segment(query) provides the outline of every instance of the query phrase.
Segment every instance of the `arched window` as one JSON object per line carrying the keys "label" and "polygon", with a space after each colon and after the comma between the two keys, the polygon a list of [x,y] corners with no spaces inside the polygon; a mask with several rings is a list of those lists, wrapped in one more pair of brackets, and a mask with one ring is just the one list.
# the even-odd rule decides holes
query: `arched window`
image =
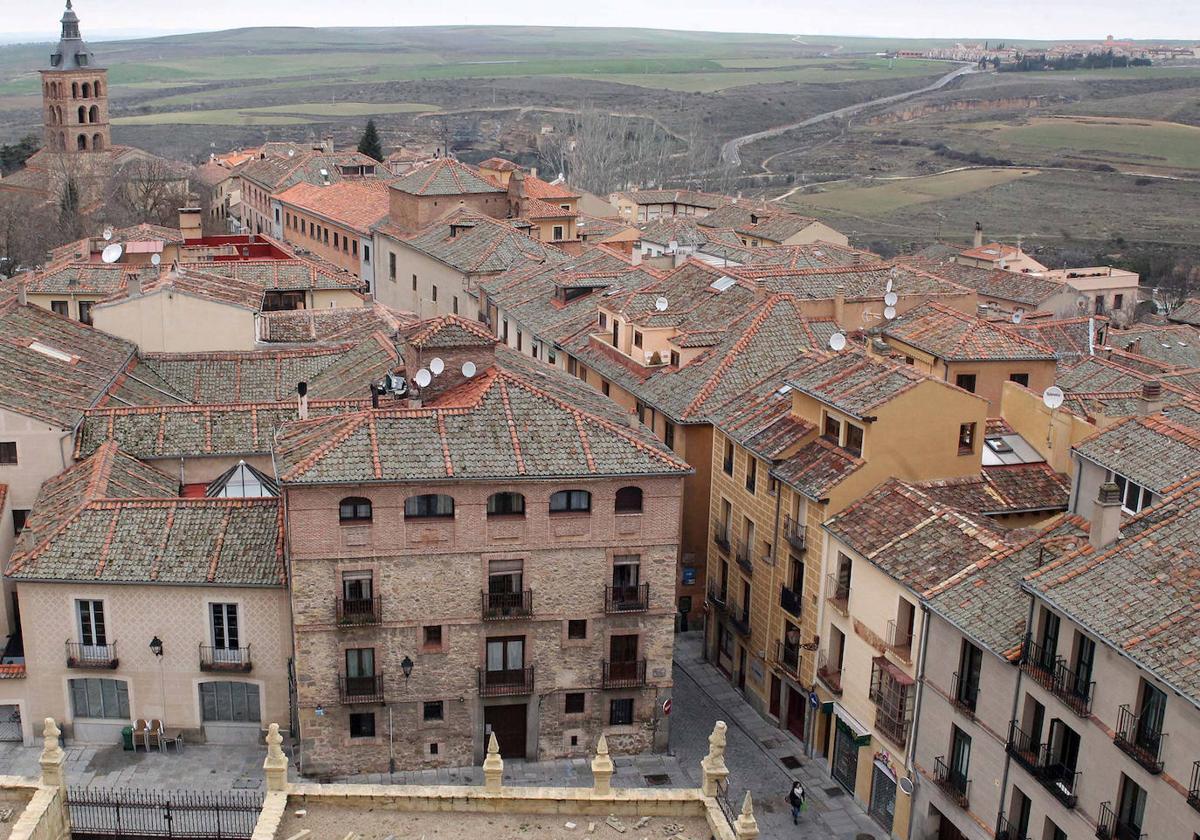
{"label": "arched window", "polygon": [[93,135],[92,142],[92,151],[98,151],[102,150],[103,144],[103,139],[101,134],[97,133]]}
{"label": "arched window", "polygon": [[89,110],[88,122],[95,123],[99,122],[99,109],[97,105],[92,105]]}
{"label": "arched window", "polygon": [[409,497],[405,502],[405,518],[427,518],[454,517],[454,499],[450,496],[442,494],[425,494]]}
{"label": "arched window", "polygon": [[85,124],[87,111],[85,106],[80,105],[77,110],[78,124]]}
{"label": "arched window", "polygon": [[591,495],[588,491],[576,490],[566,490],[553,493],[550,498],[549,513],[584,512],[590,512],[591,506]]}
{"label": "arched window", "polygon": [[81,90],[81,94],[82,98],[86,99],[91,98],[91,85],[87,82],[83,82]]}
{"label": "arched window", "polygon": [[78,98],[79,94],[79,86],[77,82],[72,82],[71,89],[72,92],[71,95],[73,99]]}
{"label": "arched window", "polygon": [[348,497],[341,500],[339,507],[339,521],[343,523],[366,522],[372,521],[373,513],[372,504],[369,499],[361,497]]}
{"label": "arched window", "polygon": [[93,86],[94,96],[98,98],[102,96],[101,88],[101,84],[99,80],[96,80]]}
{"label": "arched window", "polygon": [[643,492],[641,488],[634,486],[628,486],[619,489],[616,494],[615,501],[615,511],[619,513],[640,513],[643,509]]}
{"label": "arched window", "polygon": [[487,516],[525,516],[525,499],[523,495],[515,492],[498,492],[489,497],[487,511]]}
{"label": "arched window", "polygon": [[87,135],[82,134],[77,137],[77,149],[80,151],[87,151]]}
{"label": "arched window", "polygon": [[57,146],[60,151],[65,151],[66,147],[66,137],[65,133],[60,133],[58,137],[58,141]]}

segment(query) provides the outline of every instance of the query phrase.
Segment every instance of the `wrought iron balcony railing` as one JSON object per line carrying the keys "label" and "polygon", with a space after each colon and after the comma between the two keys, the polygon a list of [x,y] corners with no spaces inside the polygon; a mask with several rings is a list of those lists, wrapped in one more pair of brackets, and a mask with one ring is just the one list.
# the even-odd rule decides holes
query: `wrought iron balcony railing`
{"label": "wrought iron balcony railing", "polygon": [[85,644],[67,641],[66,646],[66,664],[68,668],[91,669],[114,669],[118,667],[119,661],[116,654],[115,643],[105,644]]}
{"label": "wrought iron balcony railing", "polygon": [[642,687],[646,685],[646,673],[647,663],[645,659],[631,661],[618,661],[602,660],[602,689],[617,689]]}
{"label": "wrought iron balcony railing", "polygon": [[800,618],[802,610],[802,599],[800,593],[785,585],[782,585],[780,593],[780,604],[783,610],[794,617]]}
{"label": "wrought iron balcony railing", "polygon": [[252,662],[249,645],[237,648],[221,648],[204,645],[199,645],[199,666],[201,671],[210,672],[248,672],[252,670]]}
{"label": "wrought iron balcony railing", "polygon": [[532,594],[531,588],[515,592],[497,592],[481,591],[481,616],[484,621],[508,620],[529,618],[533,615]]}
{"label": "wrought iron balcony railing", "polygon": [[486,697],[506,696],[532,694],[534,685],[534,666],[520,668],[497,670],[490,670],[483,668],[478,668],[478,682],[480,695]]}
{"label": "wrought iron balcony railing", "polygon": [[342,704],[368,704],[385,702],[384,681],[382,672],[374,675],[358,676],[339,676],[339,694]]}
{"label": "wrought iron balcony railing", "polygon": [[935,757],[934,774],[934,781],[958,806],[964,808],[968,808],[970,782],[965,773],[947,764],[944,756]]}
{"label": "wrought iron balcony railing", "polygon": [[649,582],[630,586],[605,586],[605,613],[610,614],[644,612],[649,609]]}
{"label": "wrought iron balcony railing", "polygon": [[381,596],[371,598],[351,599],[339,597],[335,599],[336,618],[338,626],[365,626],[376,625],[381,622]]}
{"label": "wrought iron balcony railing", "polygon": [[973,717],[976,710],[979,691],[978,683],[970,680],[964,680],[958,672],[954,672],[952,680],[950,698],[951,703],[964,712]]}
{"label": "wrought iron balcony railing", "polygon": [[791,546],[798,551],[806,551],[806,527],[803,523],[793,519],[789,514],[784,519],[784,527],[785,537]]}
{"label": "wrought iron balcony railing", "polygon": [[1119,706],[1116,730],[1113,743],[1125,752],[1152,774],[1160,774],[1163,769],[1162,749],[1165,736],[1158,725],[1132,712],[1129,704]]}

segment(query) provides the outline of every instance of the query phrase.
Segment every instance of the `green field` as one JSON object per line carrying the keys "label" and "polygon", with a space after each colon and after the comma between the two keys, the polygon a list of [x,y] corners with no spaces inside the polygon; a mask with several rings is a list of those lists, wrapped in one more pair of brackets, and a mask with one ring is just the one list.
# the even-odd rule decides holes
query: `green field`
{"label": "green field", "polygon": [[905,207],[963,196],[1036,175],[1036,171],[1002,168],[998,169],[971,169],[929,176],[902,179],[868,186],[848,185],[833,186],[827,192],[793,195],[788,202],[803,210],[845,213],[854,216],[872,216],[886,214]]}
{"label": "green field", "polygon": [[314,117],[342,117],[437,111],[439,107],[418,103],[377,103],[343,102],[339,103],[305,103],[242,109],[222,109],[164,112],[114,118],[113,123],[119,125],[285,125],[307,124]]}
{"label": "green field", "polygon": [[1032,119],[1025,125],[986,124],[977,127],[987,135],[983,146],[1000,149],[1033,149],[1074,157],[1081,157],[1113,163],[1200,170],[1200,128],[1162,121],[1085,117],[1045,117]]}
{"label": "green field", "polygon": [[781,67],[761,69],[738,69],[728,68],[722,72],[646,73],[584,75],[572,73],[568,74],[576,78],[588,78],[655,89],[706,93],[749,85],[782,83],[787,82],[799,84],[831,84],[859,81],[874,81],[897,78],[911,78],[945,73],[951,67],[950,63],[909,60],[888,61],[874,58],[863,59],[813,60],[791,62]]}

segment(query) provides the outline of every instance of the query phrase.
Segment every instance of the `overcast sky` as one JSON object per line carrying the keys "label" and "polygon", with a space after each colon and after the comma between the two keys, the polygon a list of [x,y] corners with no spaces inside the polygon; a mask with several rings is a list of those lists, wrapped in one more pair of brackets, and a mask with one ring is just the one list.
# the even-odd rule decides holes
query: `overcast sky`
{"label": "overcast sky", "polygon": [[[157,0],[78,0],[75,5],[84,23],[85,38],[105,35],[198,31],[269,25],[314,26],[344,25],[381,26],[483,24],[589,26],[632,26],[697,30],[888,36],[1053,39],[1119,37],[1200,40],[1200,1],[1187,0],[877,0],[611,0],[578,3],[560,0],[453,0],[435,3],[388,0],[233,0]],[[55,31],[54,22],[64,3],[59,0],[0,0],[5,41],[18,33],[46,41]]]}

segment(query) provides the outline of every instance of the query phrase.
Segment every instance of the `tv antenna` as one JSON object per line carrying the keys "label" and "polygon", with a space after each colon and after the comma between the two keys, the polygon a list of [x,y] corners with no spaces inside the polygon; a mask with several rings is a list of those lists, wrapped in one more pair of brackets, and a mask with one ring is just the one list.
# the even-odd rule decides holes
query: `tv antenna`
{"label": "tv antenna", "polygon": [[113,238],[114,232],[113,228],[110,226],[106,226],[103,231],[103,237],[105,241],[109,241]]}

